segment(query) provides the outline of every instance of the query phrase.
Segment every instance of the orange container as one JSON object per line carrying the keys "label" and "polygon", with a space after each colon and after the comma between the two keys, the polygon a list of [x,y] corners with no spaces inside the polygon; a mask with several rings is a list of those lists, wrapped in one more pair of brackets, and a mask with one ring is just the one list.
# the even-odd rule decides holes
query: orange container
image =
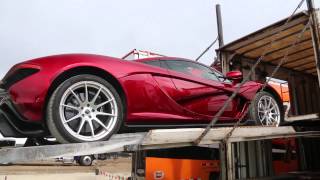
{"label": "orange container", "polygon": [[211,173],[215,173],[219,174],[220,169],[219,160],[201,160],[179,159],[162,158],[150,157],[146,157],[146,180],[187,180],[191,179],[195,180],[199,179],[204,180],[208,180]]}

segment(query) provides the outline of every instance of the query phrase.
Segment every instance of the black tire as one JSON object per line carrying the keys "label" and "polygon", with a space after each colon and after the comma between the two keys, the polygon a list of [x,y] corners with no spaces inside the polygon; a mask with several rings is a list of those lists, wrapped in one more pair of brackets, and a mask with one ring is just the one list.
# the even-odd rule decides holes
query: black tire
{"label": "black tire", "polygon": [[257,93],[249,108],[249,119],[254,121],[255,125],[266,126],[267,126],[260,121],[258,111],[258,104],[261,98],[266,96],[271,98],[275,101],[277,106],[278,106],[280,115],[280,120],[278,125],[276,126],[280,126],[282,124],[284,116],[283,110],[283,106],[281,105],[280,101],[271,94],[267,92],[263,91]]}
{"label": "black tire", "polygon": [[79,159],[79,165],[84,166],[91,166],[93,162],[94,159],[93,156],[87,155],[83,156],[82,155]]}
{"label": "black tire", "polygon": [[93,141],[100,141],[107,140],[114,134],[118,132],[122,124],[123,120],[123,110],[124,108],[121,100],[119,95],[115,89],[110,83],[103,79],[97,76],[86,74],[74,76],[66,80],[57,87],[49,100],[47,107],[47,125],[50,132],[52,136],[56,138],[58,142],[63,143],[73,143],[86,142],[90,141],[83,140],[76,137],[69,133],[64,126],[59,112],[60,102],[63,95],[68,88],[75,84],[83,81],[87,81],[96,82],[102,85],[110,91],[114,97],[115,103],[118,107],[118,111],[115,125],[110,132],[105,136],[100,139]]}
{"label": "black tire", "polygon": [[105,154],[99,154],[98,157],[99,160],[106,160],[107,159],[107,155]]}

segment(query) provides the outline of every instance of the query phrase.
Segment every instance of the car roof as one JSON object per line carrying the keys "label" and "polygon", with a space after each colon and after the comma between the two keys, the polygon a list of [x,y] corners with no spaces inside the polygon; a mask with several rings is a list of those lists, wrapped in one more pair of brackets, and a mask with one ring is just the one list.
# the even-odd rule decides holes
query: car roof
{"label": "car roof", "polygon": [[177,57],[170,57],[165,56],[161,57],[154,57],[139,59],[133,61],[142,62],[148,61],[159,60],[181,60],[195,62],[195,61],[188,59]]}
{"label": "car roof", "polygon": [[215,68],[201,63],[194,60],[187,59],[183,58],[175,57],[169,57],[164,56],[160,57],[153,57],[140,59],[132,60],[138,62],[143,62],[157,60],[175,60],[179,61],[179,60],[183,61],[187,61],[202,65],[210,68],[214,70],[219,73],[222,73],[220,72],[216,69]]}

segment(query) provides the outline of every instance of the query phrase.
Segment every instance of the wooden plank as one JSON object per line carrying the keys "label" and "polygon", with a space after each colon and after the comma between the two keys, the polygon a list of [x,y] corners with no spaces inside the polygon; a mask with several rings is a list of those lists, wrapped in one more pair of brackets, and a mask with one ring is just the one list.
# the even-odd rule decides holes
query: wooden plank
{"label": "wooden plank", "polygon": [[316,67],[315,62],[312,62],[306,65],[302,66],[301,66],[294,68],[295,70],[302,71],[306,71],[311,70]]}
{"label": "wooden plank", "polygon": [[310,61],[312,62],[307,62],[303,64],[299,65],[296,65],[292,67],[289,68],[291,68],[298,71],[303,71],[308,68],[310,67],[314,67],[315,65],[314,61]]}
{"label": "wooden plank", "polygon": [[284,64],[283,62],[283,65],[288,65],[297,63],[302,61],[306,61],[306,59],[314,59],[314,55],[312,54],[307,54],[306,52],[306,55],[302,57],[297,59],[287,58],[287,60]]}
{"label": "wooden plank", "polygon": [[[278,49],[282,47],[287,46],[290,44],[293,44],[300,35],[301,29],[303,29],[303,25],[302,28],[301,27],[300,31],[296,32],[292,35],[284,37],[285,38],[280,38],[277,40],[273,41],[272,46],[270,46],[271,42],[272,39],[264,39],[262,40],[258,43],[252,44],[248,46],[243,48],[236,51],[239,54],[243,54],[247,55],[252,53],[255,54],[262,54],[265,50],[266,48],[270,50],[271,51],[274,49]],[[302,38],[301,37],[302,40],[305,39],[311,38],[311,35],[309,30],[305,31]]]}
{"label": "wooden plank", "polygon": [[[302,44],[304,44],[304,46],[308,45],[308,42],[311,42],[311,37],[309,36],[305,36],[301,38],[299,42],[297,42],[295,47],[292,47],[293,44],[296,40],[296,38],[286,42],[282,43],[276,43],[271,47],[267,50],[266,56],[265,59],[269,59],[270,56],[274,59],[273,53],[274,54],[278,52],[282,52],[282,56],[283,55],[289,50],[289,53],[300,50],[301,49],[296,49],[296,47]],[[243,55],[253,57],[258,57],[262,55],[264,51],[264,48],[261,48]],[[301,48],[304,49],[306,49],[306,47]]]}
{"label": "wooden plank", "polygon": [[266,61],[267,60],[271,60],[276,58],[280,56],[284,57],[284,56],[287,52],[289,48],[289,53],[292,53],[296,51],[304,50],[308,48],[313,45],[311,44],[312,42],[310,38],[309,40],[301,42],[298,44],[293,48],[290,47],[292,46],[287,47],[283,49],[279,49],[276,51],[272,52],[269,54],[265,56]]}
{"label": "wooden plank", "polygon": [[283,67],[292,68],[302,65],[307,63],[314,62],[314,57],[313,55],[307,58],[303,59],[302,59],[298,61],[289,61],[291,60],[285,61],[287,62],[283,64]]}
{"label": "wooden plank", "polygon": [[281,32],[281,33],[270,36],[255,42],[247,45],[248,46],[243,46],[243,47],[236,50],[236,52],[241,53],[241,54],[247,52],[251,49],[253,49],[265,46],[270,44],[271,41],[275,41],[273,42],[279,41],[285,38],[287,38],[293,35],[297,35],[304,27],[303,23],[298,25],[291,28]]}
{"label": "wooden plank", "polygon": [[303,62],[305,63],[298,63],[300,64],[295,63],[293,68],[297,69],[295,70],[299,70],[299,71],[304,69],[307,68],[311,67],[315,65],[314,59],[312,58],[309,59],[305,61]]}
{"label": "wooden plank", "polygon": [[317,75],[317,69],[314,69],[307,71],[307,73],[313,74]]}
{"label": "wooden plank", "polygon": [[285,121],[288,122],[294,122],[304,120],[319,120],[319,114],[315,113],[314,114],[300,115],[295,116],[291,117],[289,117],[285,118]]}
{"label": "wooden plank", "polygon": [[[313,47],[310,48],[302,51],[300,51],[301,52],[296,54],[290,55],[287,56],[288,61],[286,62],[293,62],[302,60],[307,58],[312,57],[314,56]],[[281,58],[275,59],[269,60],[271,61],[267,61],[265,62],[277,63],[282,59],[284,58],[282,56]],[[295,51],[298,52],[299,52],[299,51]],[[286,64],[288,63],[283,63]]]}
{"label": "wooden plank", "polygon": [[[167,129],[151,130],[145,138],[142,145],[148,145],[167,144],[184,143],[188,143],[193,142],[196,138],[200,136],[204,129],[202,128],[190,128],[186,129]],[[237,139],[252,137],[266,137],[271,134],[273,135],[294,134],[295,130],[291,127],[256,127],[242,127],[235,129],[230,139],[238,138]],[[224,139],[229,131],[233,128],[231,127],[224,127],[220,128],[215,128],[211,129],[207,135],[203,139],[200,144],[209,144],[218,143]]]}
{"label": "wooden plank", "polygon": [[309,17],[307,16],[303,16],[299,18],[288,22],[286,26],[283,25],[285,21],[281,24],[277,26],[272,26],[266,29],[263,29],[263,31],[260,30],[255,33],[249,35],[234,42],[234,45],[228,46],[226,50],[233,51],[234,51],[242,47],[260,40],[278,33],[281,30],[285,30],[293,27],[300,24],[304,24],[308,21]]}
{"label": "wooden plank", "polygon": [[[236,128],[233,132],[231,136],[228,140],[228,142],[238,142],[256,140],[261,140],[279,138],[295,137],[304,136],[320,136],[320,132],[296,132],[293,127],[289,126],[275,127],[260,127],[253,126],[249,127],[242,127]],[[144,148],[144,146],[148,147],[152,147],[152,145],[158,146],[162,144],[191,143],[201,134],[204,129],[200,128],[191,128],[189,129],[177,129],[153,130],[148,133],[143,142],[141,147]],[[200,143],[200,145],[206,145],[215,143],[219,143],[225,138],[227,133],[230,132],[231,128],[213,128],[203,139]]]}
{"label": "wooden plank", "polygon": [[311,68],[307,70],[303,70],[305,71],[303,72],[312,73],[317,71],[317,68],[315,67],[313,68]]}
{"label": "wooden plank", "polygon": [[[306,48],[299,51],[295,51],[288,54],[288,58],[291,59],[291,58],[294,59],[298,59],[303,57],[306,55],[303,53],[308,52],[312,50],[312,55],[313,53],[313,47],[311,43],[310,42],[310,47],[306,47]],[[283,57],[283,55],[276,57],[274,59],[267,61],[269,62],[278,61],[282,59]]]}

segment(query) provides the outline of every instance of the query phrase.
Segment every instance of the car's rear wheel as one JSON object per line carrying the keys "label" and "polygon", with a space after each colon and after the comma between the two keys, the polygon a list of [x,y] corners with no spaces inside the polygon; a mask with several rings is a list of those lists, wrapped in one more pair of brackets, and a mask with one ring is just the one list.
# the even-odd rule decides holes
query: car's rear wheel
{"label": "car's rear wheel", "polygon": [[47,112],[48,117],[47,122],[48,127],[52,135],[61,143],[84,142],[106,140],[119,130],[123,119],[123,107],[119,95],[112,85],[103,79],[99,77],[91,75],[79,75],[70,78],[63,82],[54,92],[49,101]]}
{"label": "car's rear wheel", "polygon": [[257,93],[254,100],[253,101],[250,108],[249,113],[251,119],[254,120],[257,125],[268,126],[280,126],[282,122],[283,116],[283,114],[281,110],[279,102],[274,98],[274,96],[267,92],[262,91],[258,93]]}

